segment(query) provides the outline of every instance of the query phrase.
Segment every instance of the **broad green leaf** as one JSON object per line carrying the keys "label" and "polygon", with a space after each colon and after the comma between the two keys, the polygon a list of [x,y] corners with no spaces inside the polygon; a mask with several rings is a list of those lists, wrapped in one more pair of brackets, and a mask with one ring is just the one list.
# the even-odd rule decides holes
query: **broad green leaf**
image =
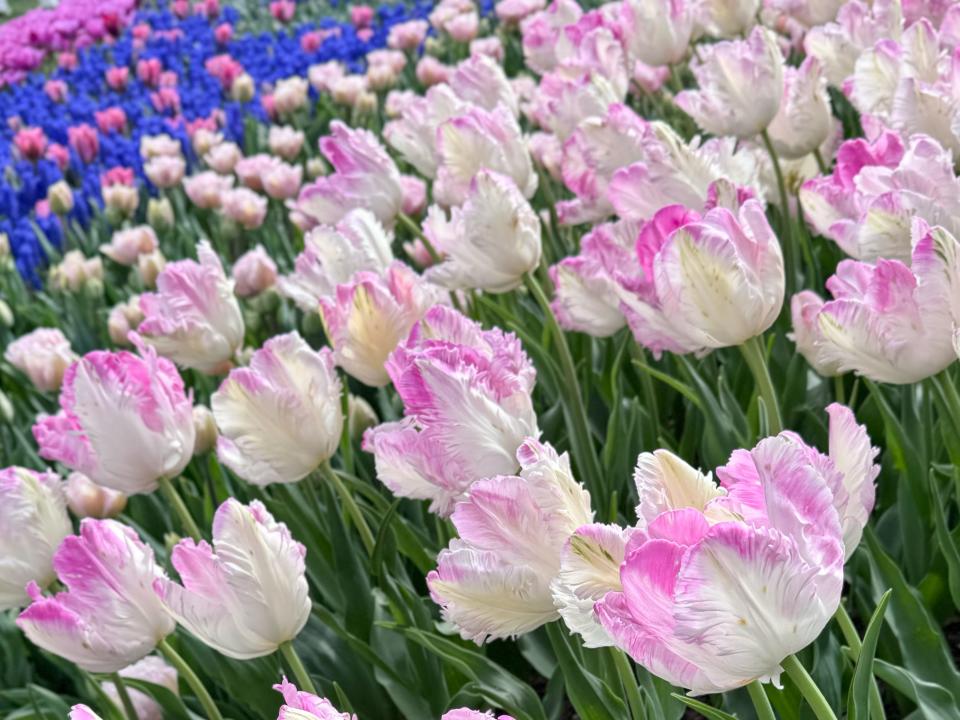
{"label": "broad green leaf", "polygon": [[873,674],[873,666],[874,658],[886,608],[893,590],[887,590],[881,598],[865,632],[850,689],[847,710],[849,720],[866,720],[870,714],[870,693]]}

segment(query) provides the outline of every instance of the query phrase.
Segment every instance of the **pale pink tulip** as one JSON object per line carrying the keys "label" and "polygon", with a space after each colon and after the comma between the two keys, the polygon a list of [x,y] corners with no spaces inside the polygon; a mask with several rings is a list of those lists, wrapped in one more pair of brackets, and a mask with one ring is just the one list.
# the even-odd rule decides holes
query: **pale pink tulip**
{"label": "pale pink tulip", "polygon": [[272,654],[282,644],[295,638],[310,617],[311,605],[305,573],[305,547],[293,539],[285,524],[277,522],[259,500],[245,505],[231,497],[218,508],[213,521],[213,547],[205,541],[197,543],[192,539],[180,540],[170,556],[183,585],[159,576],[152,584],[157,599],[179,623],[207,645],[232,658],[244,660]]}
{"label": "pale pink tulip", "polygon": [[231,271],[231,275],[234,281],[234,291],[237,296],[243,298],[252,297],[261,293],[273,286],[277,278],[277,268],[275,263],[266,251],[262,245],[257,245],[254,249],[247,251],[235,262]]}
{"label": "pale pink tulip", "polygon": [[111,236],[110,243],[100,246],[100,252],[119,264],[128,266],[135,265],[141,255],[150,253],[157,249],[158,241],[155,231],[147,224],[117,231]]}
{"label": "pale pink tulip", "polygon": [[60,389],[66,370],[77,358],[70,345],[69,341],[58,328],[38,328],[12,341],[4,353],[4,359],[27,376],[36,389],[42,392],[53,392]]}
{"label": "pale pink tulip", "polygon": [[440,84],[428,89],[424,97],[416,97],[406,104],[399,119],[388,122],[384,129],[384,137],[388,144],[398,152],[424,176],[431,179],[435,177],[438,163],[436,138],[438,126],[447,120],[465,110],[466,106],[447,84]]}
{"label": "pale pink tulip", "polygon": [[560,34],[565,26],[573,24],[582,16],[583,12],[576,0],[553,0],[547,8],[528,17],[521,24],[524,57],[526,65],[537,73],[544,74],[554,69],[558,62],[556,50]]}
{"label": "pale pink tulip", "polygon": [[98,485],[92,481],[83,473],[73,472],[68,477],[64,487],[64,492],[69,509],[76,516],[80,518],[89,517],[100,519],[114,517],[120,514],[126,506],[127,499],[124,493]]}
{"label": "pale pink tulip", "polygon": [[281,683],[274,685],[274,689],[280,692],[283,696],[284,703],[279,712],[277,720],[357,720],[357,716],[346,713],[340,713],[328,699],[319,697],[311,693],[298,690],[296,686],[284,677]]}
{"label": "pale pink tulip", "polygon": [[806,58],[799,68],[787,67],[784,71],[784,88],[779,110],[768,128],[770,140],[779,156],[788,159],[801,158],[819,148],[828,137],[833,128],[833,121],[830,102],[826,89],[826,81],[823,77],[821,64],[814,58]]}
{"label": "pale pink tulip", "polygon": [[212,171],[204,171],[185,179],[183,185],[185,193],[194,205],[202,209],[215,209],[220,207],[223,195],[233,187],[234,181],[233,177],[218,174]]}
{"label": "pale pink tulip", "polygon": [[400,50],[414,50],[423,42],[429,29],[429,24],[424,20],[409,20],[392,26],[388,34],[387,41],[388,47]]}
{"label": "pale pink tulip", "polygon": [[259,228],[265,220],[268,208],[266,199],[248,188],[234,188],[224,192],[221,197],[221,205],[220,209],[224,216],[248,230]]}
{"label": "pale pink tulip", "polygon": [[632,58],[652,66],[671,65],[681,60],[686,53],[694,26],[694,9],[690,0],[624,0],[620,14],[623,24],[624,44]]}
{"label": "pale pink tulip", "polygon": [[515,115],[519,114],[518,100],[509,81],[501,65],[490,57],[483,55],[474,55],[458,64],[450,80],[450,86],[462,101],[473,104],[488,110],[493,110],[499,105],[503,105]]}
{"label": "pale pink tulip", "polygon": [[[119,671],[120,677],[148,682],[165,688],[175,695],[179,694],[178,672],[157,655],[151,655]],[[163,706],[146,693],[128,686],[127,690],[137,716],[137,720],[163,720],[164,716]],[[117,707],[124,707],[114,682],[103,682],[101,686],[104,692],[114,703]]]}
{"label": "pale pink tulip", "polygon": [[270,127],[268,138],[268,143],[271,152],[283,158],[288,161],[294,160],[299,154],[305,140],[305,136],[303,132],[292,127],[288,126],[277,126],[275,125]]}
{"label": "pale pink tulip", "polygon": [[183,178],[186,166],[183,158],[179,156],[159,155],[148,160],[144,166],[144,173],[155,186],[162,189],[172,188],[179,184]]}
{"label": "pale pink tulip", "polygon": [[229,142],[223,142],[210,149],[210,151],[204,155],[204,162],[214,171],[221,174],[227,174],[233,172],[235,168],[242,159],[242,155],[239,148],[235,143]]}

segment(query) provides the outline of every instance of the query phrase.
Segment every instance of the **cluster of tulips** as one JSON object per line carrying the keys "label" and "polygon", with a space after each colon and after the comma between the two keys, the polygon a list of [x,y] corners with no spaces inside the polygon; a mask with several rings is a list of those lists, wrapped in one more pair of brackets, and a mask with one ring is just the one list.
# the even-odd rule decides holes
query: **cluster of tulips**
{"label": "cluster of tulips", "polygon": [[625,0],[590,5],[569,0],[444,0],[412,6],[350,6],[348,19],[297,20],[310,9],[287,0],[252,9],[181,0],[147,10],[48,75],[22,73],[1,103],[9,187],[0,198],[0,431],[0,657],[0,715],[95,720],[178,718],[541,720],[796,718],[960,718],[956,636],[960,594],[960,406],[955,363],[960,352],[960,5],[936,0]]}

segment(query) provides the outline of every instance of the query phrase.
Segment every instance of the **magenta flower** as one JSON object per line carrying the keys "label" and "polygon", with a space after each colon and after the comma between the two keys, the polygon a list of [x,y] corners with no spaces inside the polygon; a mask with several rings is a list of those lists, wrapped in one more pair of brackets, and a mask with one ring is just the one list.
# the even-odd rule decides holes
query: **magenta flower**
{"label": "magenta flower", "polygon": [[330,701],[307,692],[298,690],[296,686],[284,677],[281,683],[274,685],[274,689],[278,691],[283,695],[284,703],[279,712],[277,720],[357,720],[357,716],[346,713],[341,713],[334,707]]}
{"label": "magenta flower", "polygon": [[375,135],[364,129],[352,129],[338,121],[330,123],[330,135],[320,139],[320,150],[334,168],[334,173],[320,178],[303,188],[297,200],[297,209],[322,224],[335,224],[352,208],[366,208],[373,212],[384,225],[391,227],[402,206],[403,193],[398,169]]}
{"label": "magenta flower", "polygon": [[512,474],[518,470],[517,450],[526,437],[538,437],[539,431],[531,397],[537,374],[516,337],[495,328],[484,332],[479,325],[450,308],[438,306],[428,311],[423,320],[413,328],[408,339],[391,354],[386,370],[404,404],[406,419],[373,427],[364,435],[364,449],[374,454],[378,479],[399,496],[431,500],[431,511],[447,516],[475,479],[500,474]]}
{"label": "magenta flower", "polygon": [[182,540],[175,546],[171,558],[183,585],[158,575],[149,588],[156,591],[155,599],[184,627],[209,646],[234,659],[249,659],[271,654],[283,643],[294,639],[309,618],[311,606],[305,574],[305,547],[293,539],[285,525],[277,522],[258,500],[245,505],[231,497],[219,507],[213,520],[213,547],[205,541]]}
{"label": "magenta flower", "polygon": [[194,442],[191,402],[184,390],[183,382],[172,363],[157,356],[151,348],[141,347],[141,356],[126,352],[93,351],[67,369],[60,395],[61,410],[57,415],[41,417],[32,429],[42,457],[59,462],[90,477],[96,483],[128,494],[149,493],[156,489],[160,479],[176,477],[190,461]]}
{"label": "magenta flower", "polygon": [[57,576],[68,589],[51,597],[42,596],[34,583],[29,590],[34,601],[17,619],[18,626],[34,644],[75,663],[88,672],[116,672],[139,660],[154,650],[158,642],[175,629],[175,624],[153,591],[152,583],[167,576],[155,562],[152,549],[141,541],[132,529],[114,520],[94,520],[87,518],[80,523],[80,534],[67,537],[58,548],[53,561]]}

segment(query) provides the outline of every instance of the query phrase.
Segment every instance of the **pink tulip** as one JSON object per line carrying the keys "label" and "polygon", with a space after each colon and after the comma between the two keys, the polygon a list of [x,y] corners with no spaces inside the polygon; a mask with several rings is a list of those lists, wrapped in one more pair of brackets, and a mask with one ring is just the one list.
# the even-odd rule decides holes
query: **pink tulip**
{"label": "pink tulip", "polygon": [[280,710],[277,720],[292,720],[296,717],[315,718],[319,720],[357,720],[357,716],[346,713],[340,713],[329,700],[298,689],[284,677],[280,684],[274,685],[274,689],[280,692],[283,696],[284,703]]}
{"label": "pink tulip", "polygon": [[148,225],[141,225],[135,227],[117,231],[111,236],[110,243],[100,246],[100,252],[121,265],[131,266],[136,264],[141,255],[150,254],[158,248],[158,239],[154,230]]}
{"label": "pink tulip", "polygon": [[35,161],[42,157],[47,146],[47,138],[42,128],[26,127],[17,132],[14,136],[13,141],[17,150],[22,157],[28,160]]}
{"label": "pink tulip", "polygon": [[499,20],[505,23],[510,23],[517,24],[532,14],[543,10],[546,5],[546,0],[500,0],[495,7],[495,12]]}
{"label": "pink tulip", "polygon": [[230,42],[234,33],[233,26],[229,23],[221,23],[214,29],[214,38],[218,45],[223,46]]}
{"label": "pink tulip", "polygon": [[70,164],[70,154],[65,146],[55,143],[50,143],[46,150],[45,157],[55,163],[63,173]]}
{"label": "pink tulip", "polygon": [[85,475],[78,472],[72,472],[66,482],[64,491],[69,509],[76,516],[80,518],[89,517],[100,519],[114,517],[120,514],[126,506],[127,498],[125,494],[96,484]]}
{"label": "pink tulip", "polygon": [[276,522],[263,504],[255,500],[246,506],[231,497],[218,508],[213,520],[213,547],[205,541],[181,540],[175,547],[170,558],[183,584],[177,584],[162,576],[156,578],[152,585],[164,607],[178,622],[207,645],[234,659],[250,659],[274,653],[282,643],[293,640],[307,622],[311,609],[304,560],[306,548],[292,537],[285,524]]}
{"label": "pink tulip", "polygon": [[427,201],[427,190],[426,183],[418,177],[410,175],[403,175],[399,178],[403,193],[402,202],[402,212],[409,216],[417,216],[425,210]]}
{"label": "pink tulip", "polygon": [[387,44],[390,48],[402,50],[415,50],[424,40],[430,25],[425,20],[409,20],[392,26],[388,34]]}
{"label": "pink tulip", "polygon": [[219,258],[207,242],[203,241],[198,246],[199,263],[192,260],[181,260],[168,264],[157,280],[157,292],[142,294],[140,304],[145,317],[138,330],[162,355],[172,359],[183,367],[194,368],[207,373],[221,372],[242,344],[244,335],[243,317],[233,291],[233,284],[226,277]]}
{"label": "pink tulip", "polygon": [[125,90],[129,81],[129,68],[125,66],[120,67],[114,67],[108,68],[105,75],[108,86],[115,91],[121,92]]}
{"label": "pink tulip", "polygon": [[66,100],[67,94],[67,86],[65,82],[61,80],[49,80],[44,83],[44,91],[51,101],[58,103],[62,103]]}
{"label": "pink tulip", "polygon": [[237,296],[242,298],[253,297],[273,286],[277,277],[277,270],[276,265],[261,244],[254,249],[247,251],[234,264],[231,272],[235,285],[234,290]]}
{"label": "pink tulip", "polygon": [[280,162],[272,166],[262,178],[263,188],[267,195],[275,199],[285,200],[297,196],[301,187],[303,168],[299,165],[290,165],[286,163]]}
{"label": "pink tulip", "polygon": [[102,133],[106,135],[112,132],[123,133],[126,127],[127,121],[126,114],[122,108],[114,106],[115,107],[109,107],[101,111],[95,111],[94,115],[97,126]]}
{"label": "pink tulip", "polygon": [[432,56],[425,55],[418,61],[415,72],[417,79],[422,85],[429,86],[437,85],[443,83],[448,82],[453,72],[453,68],[444,64]]}
{"label": "pink tulip", "polygon": [[[204,162],[214,171],[223,175],[229,174],[239,167],[239,164],[242,159],[242,155],[239,148],[235,143],[229,142],[222,142],[210,149],[210,151],[204,155]],[[238,172],[238,176],[241,177],[241,182],[244,182],[242,175]]]}
{"label": "pink tulip", "polygon": [[305,141],[305,137],[304,133],[289,126],[271,126],[268,137],[268,143],[271,152],[289,161],[294,160],[299,154]]}
{"label": "pink tulip", "polygon": [[576,23],[583,13],[579,4],[573,0],[553,0],[546,9],[529,16],[521,24],[524,59],[527,66],[532,70],[542,75],[553,70],[559,62],[556,53],[560,37],[564,27]]}
{"label": "pink tulip", "polygon": [[136,73],[139,80],[144,84],[151,87],[155,87],[159,84],[160,76],[163,71],[161,61],[157,58],[152,58],[148,59],[142,59],[137,62],[136,69]]}
{"label": "pink tulip", "polygon": [[141,541],[132,529],[114,520],[95,520],[87,518],[81,522],[79,535],[66,537],[54,556],[53,564],[59,578],[68,590],[44,597],[35,583],[29,589],[33,602],[17,619],[18,626],[33,643],[76,664],[88,672],[107,673],[116,672],[139,660],[154,650],[156,644],[176,628],[153,591],[151,583],[166,576],[155,561],[152,549]]}
{"label": "pink tulip", "polygon": [[450,80],[450,86],[461,100],[491,110],[502,104],[516,115],[519,111],[518,100],[500,64],[491,58],[483,55],[475,55],[459,63]]}
{"label": "pink tulip", "polygon": [[77,359],[70,346],[70,342],[58,328],[38,328],[18,338],[9,344],[4,353],[4,359],[25,374],[36,388],[42,392],[52,392],[60,389],[67,368]]}
{"label": "pink tulip", "polygon": [[305,53],[310,54],[316,53],[322,45],[325,39],[323,35],[320,31],[310,31],[302,35],[300,39],[301,48]]}
{"label": "pink tulip", "polygon": [[[40,448],[40,455],[84,474],[98,484],[128,494],[149,493],[156,489],[159,479],[176,477],[190,460],[195,435],[190,417],[191,404],[184,391],[183,382],[173,365],[148,348],[141,348],[141,356],[126,352],[93,351],[70,366],[65,375],[60,394],[60,412],[53,416],[42,416],[33,427],[33,434]],[[141,399],[137,404],[121,403],[119,399],[134,396]]]}
{"label": "pink tulip", "polygon": [[206,209],[215,209],[220,207],[224,194],[233,187],[233,177],[220,175],[212,171],[205,171],[184,179],[183,184],[184,190],[191,202],[199,208]]}
{"label": "pink tulip", "polygon": [[694,8],[687,0],[625,0],[620,14],[623,24],[624,43],[632,58],[652,66],[671,65],[682,59],[687,51],[695,21]]}
{"label": "pink tulip", "polygon": [[235,222],[245,229],[252,230],[260,227],[265,220],[268,208],[266,198],[247,188],[237,188],[224,191],[221,196],[221,211],[225,217]]}
{"label": "pink tulip", "polygon": [[429,88],[423,97],[417,96],[409,99],[402,111],[401,118],[388,122],[384,129],[384,139],[425,177],[433,179],[436,175],[438,161],[436,137],[439,125],[454,116],[468,109],[468,105],[459,99],[448,85],[442,84]]}
{"label": "pink tulip", "polygon": [[364,129],[352,129],[337,120],[330,123],[330,134],[320,139],[320,149],[334,169],[332,174],[319,178],[302,189],[296,203],[296,209],[323,224],[335,224],[352,208],[368,208],[386,226],[392,226],[397,213],[401,210],[403,193],[398,169],[375,135]]}
{"label": "pink tulip", "polygon": [[0,469],[0,521],[5,530],[0,542],[3,553],[0,557],[0,610],[22,607],[29,603],[30,597],[26,590],[28,583],[45,588],[56,578],[52,558],[61,541],[73,531],[67,514],[59,476],[51,472],[39,472],[25,468],[14,466]]}
{"label": "pink tulip", "polygon": [[351,22],[355,27],[360,28],[367,27],[371,25],[375,17],[375,12],[373,8],[367,5],[354,5],[350,7],[350,18]]}
{"label": "pink tulip", "polygon": [[144,173],[150,181],[158,188],[172,188],[179,184],[183,178],[186,166],[183,158],[178,156],[157,156],[147,161],[144,166]]}
{"label": "pink tulip", "polygon": [[496,328],[484,332],[479,325],[448,307],[433,307],[389,358],[386,369],[404,403],[406,419],[380,425],[365,432],[363,448],[374,454],[378,479],[398,496],[431,500],[431,511],[448,516],[476,478],[514,473],[519,469],[516,452],[526,437],[536,437],[539,432],[531,397],[537,374],[516,337]]}
{"label": "pink tulip", "polygon": [[441,606],[443,618],[456,626],[463,638],[477,643],[524,634],[559,617],[550,587],[559,570],[564,545],[577,528],[593,521],[589,493],[573,478],[567,454],[560,455],[549,445],[528,437],[518,448],[516,460],[520,466],[519,475],[500,475],[477,480],[470,486],[468,496],[456,504],[451,519],[459,535],[437,558],[438,567],[426,577],[433,601]]}
{"label": "pink tulip", "polygon": [[768,129],[771,142],[780,157],[790,159],[802,158],[820,147],[833,129],[833,120],[822,67],[815,58],[806,58],[799,68],[785,67],[783,94],[779,110]]}
{"label": "pink tulip", "polygon": [[[503,63],[505,56],[505,52],[502,41],[496,36],[476,38],[470,42],[469,53],[471,57],[476,56],[484,56],[489,57],[499,63]],[[511,80],[514,84],[518,81],[533,80],[528,76],[519,76]]]}
{"label": "pink tulip", "polygon": [[278,21],[284,23],[290,22],[294,17],[296,10],[296,3],[291,0],[275,0],[269,4],[269,10],[272,16]]}

